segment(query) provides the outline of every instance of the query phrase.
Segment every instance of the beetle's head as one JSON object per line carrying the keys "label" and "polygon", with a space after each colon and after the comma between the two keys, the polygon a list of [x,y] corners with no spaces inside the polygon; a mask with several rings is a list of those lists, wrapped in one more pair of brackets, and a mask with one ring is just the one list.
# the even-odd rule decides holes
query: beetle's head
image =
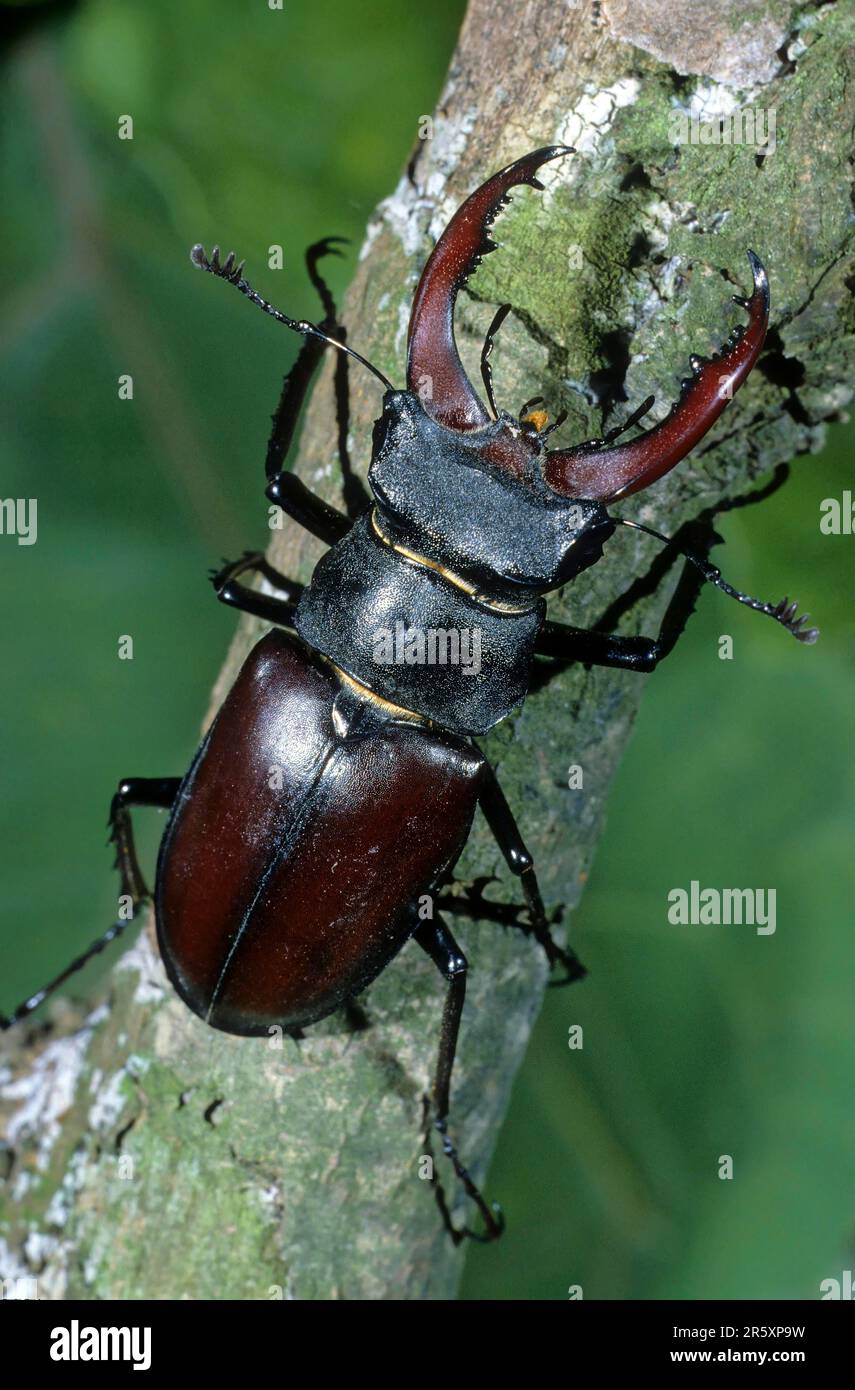
{"label": "beetle's head", "polygon": [[758,257],[749,251],[754,287],[750,300],[737,300],[749,313],[748,327],[735,329],[721,351],[708,359],[691,357],[692,377],[683,382],[680,399],[663,421],[626,443],[613,442],[653,404],[652,397],[621,428],[569,449],[549,449],[545,442],[552,428],[531,401],[516,421],[495,407],[489,359],[494,335],[511,306],[501,306],[488,333],[480,365],[490,409],[482,401],[465,372],[455,344],[453,321],[456,294],[485,254],[495,248],[488,231],[515,185],[542,186],[534,175],[542,165],[573,150],[553,145],[533,152],[495,174],[463,203],[438,241],[426,265],[415,294],[409,323],[407,382],[432,420],[480,443],[486,463],[520,480],[536,478],[557,498],[602,503],[614,502],[650,485],[672,469],[693,448],[720,415],[757,360],[764,340],[769,310],[768,278]]}
{"label": "beetle's head", "polygon": [[[420,556],[441,569],[456,565],[458,576],[518,596],[521,589],[541,593],[566,582],[598,560],[617,523],[605,506],[655,483],[691,451],[716,420],[751,371],[762,349],[769,316],[769,282],[758,256],[748,251],[754,285],[750,299],[734,298],[748,312],[748,325],[734,330],[721,350],[710,358],[691,357],[692,376],[683,382],[678,401],[661,422],[624,444],[613,442],[650,410],[652,396],[619,428],[569,449],[551,450],[545,442],[552,429],[532,399],[516,419],[495,407],[489,361],[494,335],[511,308],[503,304],[495,315],[482,351],[481,367],[490,413],[470,383],[456,348],[452,321],[457,293],[484,254],[495,248],[488,231],[514,186],[542,187],[535,175],[540,166],[573,150],[553,145],[530,153],[497,173],[465,200],[437,243],[425,267],[414,297],[408,333],[407,390],[398,392],[380,369],[320,326],[285,315],[252,290],[232,252],[221,263],[216,246],[209,260],[201,244],[191,249],[193,264],[230,282],[267,313],[313,342],[328,344],[370,370],[387,389],[382,416],[376,425],[370,479],[378,504],[373,517],[375,526],[389,525],[395,534],[386,538],[406,555],[410,536],[421,545]],[[644,524],[620,518],[620,524],[648,532],[686,556],[706,578],[733,597],[785,625],[801,642],[812,643],[818,634],[786,599],[776,605],[760,603],[725,584],[716,568]],[[309,265],[332,250],[331,238],[309,249]],[[277,454],[268,452],[268,471],[274,484]]]}
{"label": "beetle's head", "polygon": [[561,496],[545,482],[544,469],[550,455],[543,438],[543,422],[513,418],[504,411],[475,430],[461,431],[439,422],[412,391],[390,391],[385,394],[382,413],[375,426],[369,482],[377,502],[377,526],[404,551],[425,556],[500,596],[541,593],[567,582],[600,558],[604,544],[615,528],[602,502]]}
{"label": "beetle's head", "polygon": [[[371,480],[379,501],[387,488],[377,465],[380,457],[407,460],[421,491],[432,489],[438,504],[444,484],[437,476],[418,476],[418,466],[457,458],[469,468],[460,469],[455,492],[469,488],[469,525],[485,532],[494,548],[510,524],[531,523],[521,498],[537,499],[552,528],[564,528],[546,572],[543,559],[526,561],[524,539],[518,535],[506,556],[498,549],[500,578],[508,572],[509,582],[543,589],[565,581],[593,562],[610,530],[604,506],[649,486],[673,468],[702,438],[750,372],[761,350],[768,320],[769,290],[765,270],[753,251],[748,253],[755,287],[749,300],[738,300],[749,312],[748,328],[736,328],[723,349],[710,359],[691,358],[693,376],[685,381],[677,404],[663,420],[628,443],[613,444],[652,405],[652,397],[618,429],[569,449],[550,449],[545,442],[552,429],[534,398],[515,418],[495,407],[489,359],[495,334],[511,307],[503,304],[495,315],[482,351],[481,369],[490,408],[489,412],[466,375],[456,347],[453,322],[457,293],[479,262],[495,245],[488,232],[514,186],[542,187],[535,173],[546,163],[574,151],[567,146],[539,148],[501,170],[472,193],[453,216],[426,263],[413,300],[407,343],[407,391],[397,391],[377,367],[317,324],[292,319],[269,304],[247,282],[232,252],[221,263],[217,247],[209,260],[201,244],[190,252],[195,265],[230,282],[268,313],[312,342],[329,344],[370,370],[387,388],[383,414],[377,426]],[[504,525],[491,526],[483,511],[486,495],[498,496],[496,487],[486,488],[485,480],[504,481],[509,498],[520,504],[509,508]],[[330,253],[332,238],[309,249],[309,259]],[[268,453],[268,472],[277,465],[277,455]]]}

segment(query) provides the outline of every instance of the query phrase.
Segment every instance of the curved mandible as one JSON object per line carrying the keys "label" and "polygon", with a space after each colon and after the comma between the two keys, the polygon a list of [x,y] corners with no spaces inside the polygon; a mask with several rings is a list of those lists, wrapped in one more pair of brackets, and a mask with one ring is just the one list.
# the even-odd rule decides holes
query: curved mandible
{"label": "curved mandible", "polygon": [[[534,173],[544,163],[574,151],[569,147],[555,145],[537,149],[501,170],[470,195],[453,216],[426,263],[414,297],[408,332],[407,388],[420,395],[426,412],[443,425],[465,431],[485,426],[491,418],[464,371],[456,345],[453,326],[454,307],[458,291],[483,257],[496,247],[487,232],[513,187],[524,184],[542,188]],[[430,383],[430,392],[423,390],[426,381]]]}
{"label": "curved mandible", "polygon": [[683,383],[682,395],[663,420],[628,443],[605,448],[602,441],[589,441],[570,449],[550,451],[542,473],[548,485],[559,494],[573,498],[612,502],[649,486],[675,467],[696,445],[712,426],[755,365],[765,339],[769,313],[769,287],[765,268],[754,252],[748,251],[754,286],[750,300],[734,296],[735,301],[748,310],[749,325],[735,329],[723,350],[708,360],[694,354],[690,359],[693,376]]}

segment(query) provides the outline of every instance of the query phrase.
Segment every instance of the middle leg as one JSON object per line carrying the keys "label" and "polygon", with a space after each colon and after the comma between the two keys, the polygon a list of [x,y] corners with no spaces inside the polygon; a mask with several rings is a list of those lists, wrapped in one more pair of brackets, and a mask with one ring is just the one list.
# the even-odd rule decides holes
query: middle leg
{"label": "middle leg", "polygon": [[559,946],[551,935],[549,924],[536,876],[532,857],[523,840],[511,809],[493,769],[485,764],[485,778],[479,802],[496,841],[510,869],[519,879],[526,901],[531,925],[528,929],[544,950],[551,967],[561,965],[566,973],[565,978],[558,980],[557,984],[568,984],[584,977],[587,972],[573,951]]}
{"label": "middle leg", "polygon": [[[260,552],[246,552],[238,561],[224,563],[220,571],[211,571],[211,581],[220,602],[279,626],[293,627],[296,608],[304,588],[299,582],[288,579],[273,567]],[[250,572],[260,573],[269,584],[282,594],[281,598],[269,596],[238,582],[239,576]]]}

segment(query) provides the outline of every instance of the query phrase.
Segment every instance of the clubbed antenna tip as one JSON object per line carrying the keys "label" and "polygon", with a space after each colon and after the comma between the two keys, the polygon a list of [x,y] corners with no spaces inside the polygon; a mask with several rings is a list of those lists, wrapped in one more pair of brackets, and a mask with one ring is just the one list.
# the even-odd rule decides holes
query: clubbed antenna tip
{"label": "clubbed antenna tip", "polygon": [[799,641],[809,645],[815,644],[820,634],[820,629],[813,627],[809,628],[805,626],[809,620],[810,615],[806,613],[796,618],[798,605],[796,600],[790,603],[786,595],[783,600],[773,608],[770,615],[787,628]]}
{"label": "clubbed antenna tip", "polygon": [[199,269],[209,272],[233,285],[247,298],[264,312],[292,330],[304,336],[322,341],[366,367],[389,390],[395,390],[394,386],[382,372],[360,354],[327,334],[317,325],[305,320],[295,320],[280,311],[256,292],[243,275],[245,261],[236,262],[235,252],[229,252],[224,261],[220,260],[219,246],[214,246],[209,260],[203,245],[197,243],[190,250],[190,261]]}
{"label": "clubbed antenna tip", "polygon": [[676,545],[673,539],[642,523],[621,518],[615,518],[618,524],[645,533],[670,546],[694,565],[701,573],[704,579],[738,602],[777,621],[800,642],[807,645],[815,644],[820,634],[819,628],[805,626],[810,614],[797,615],[798,602],[791,602],[787,596],[777,604],[767,603],[737,590],[722,578],[720,570],[704,558]]}

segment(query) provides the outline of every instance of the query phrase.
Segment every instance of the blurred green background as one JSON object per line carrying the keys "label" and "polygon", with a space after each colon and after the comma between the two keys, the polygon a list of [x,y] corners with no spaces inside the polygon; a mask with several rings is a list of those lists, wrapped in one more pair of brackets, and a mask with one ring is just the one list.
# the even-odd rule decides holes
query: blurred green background
{"label": "blurred green background", "polygon": [[[108,800],[119,776],[183,773],[235,619],[213,601],[205,571],[222,556],[265,545],[262,466],[269,416],[295,344],[190,268],[186,250],[196,240],[236,246],[293,315],[317,312],[300,265],[303,246],[329,232],[359,240],[371,209],[391,189],[439,90],[464,7],[456,0],[421,7],[385,1],[227,5],[220,0],[97,0],[54,7],[60,19],[27,32],[26,5],[9,6],[24,37],[6,47],[0,108],[6,270],[0,319],[0,494],[39,499],[39,544],[0,543],[4,625],[2,681],[2,1007],[7,1009],[80,950],[113,913],[115,888],[104,837]],[[573,991],[549,993],[487,1184],[509,1213],[509,1232],[497,1248],[470,1251],[464,1297],[561,1299],[578,1283],[587,1298],[818,1297],[820,1281],[853,1267],[855,1218],[852,842],[853,537],[819,535],[819,501],[852,486],[852,431],[837,425],[823,456],[799,461],[791,484],[767,504],[724,522],[728,553],[716,552],[730,581],[769,598],[796,593],[822,622],[821,645],[804,650],[710,591],[676,655],[649,684],[635,736],[611,797],[608,827],[574,931],[591,978]],[[742,928],[668,927],[663,907],[669,889],[695,878],[705,885],[778,886],[778,933],[769,939]],[[140,840],[152,864],[160,827],[150,812]],[[285,270],[266,271],[267,246],[285,246]],[[717,660],[719,633],[734,634],[735,661]],[[118,400],[117,377],[135,376],[134,405]],[[329,262],[335,290],[344,290],[351,264]],[[117,118],[134,116],[134,143],[117,139]],[[120,634],[134,636],[134,661],[116,659]],[[735,1180],[718,1179],[718,1155],[734,1155]],[[584,1025],[585,1049],[567,1049],[570,1025]]]}

